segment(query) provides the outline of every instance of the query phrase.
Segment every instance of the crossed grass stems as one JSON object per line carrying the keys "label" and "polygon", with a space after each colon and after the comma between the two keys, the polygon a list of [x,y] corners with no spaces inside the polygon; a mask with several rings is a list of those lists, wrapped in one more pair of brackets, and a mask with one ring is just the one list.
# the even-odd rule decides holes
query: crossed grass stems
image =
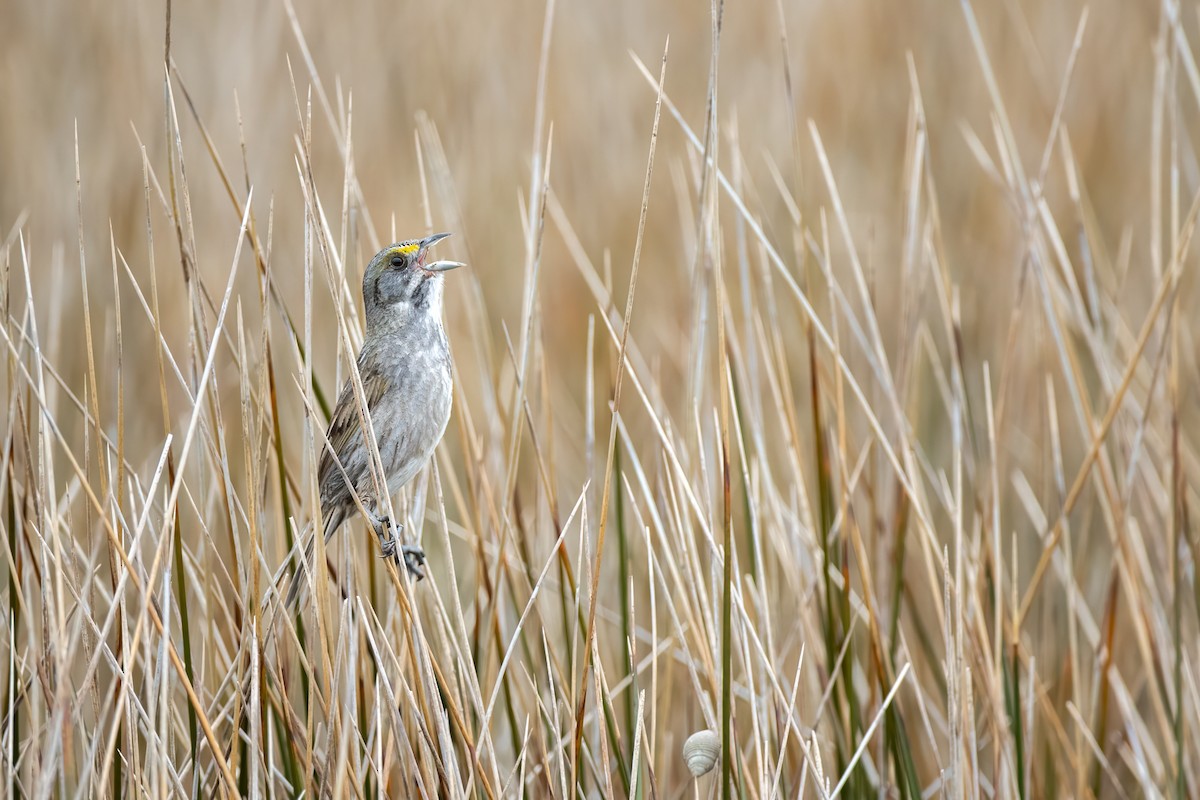
{"label": "crossed grass stems", "polygon": [[[102,406],[79,202],[80,279],[88,374],[81,397],[47,354],[32,302],[15,316],[5,295],[10,431],[3,456],[11,628],[5,767],[10,794],[156,787],[163,794],[422,793],[676,796],[685,779],[677,748],[692,727],[723,732],[719,771],[692,791],[753,796],[862,796],[884,782],[901,796],[1030,796],[1035,784],[1082,796],[1195,787],[1186,735],[1198,709],[1183,636],[1195,609],[1175,553],[1195,548],[1188,527],[1195,456],[1179,432],[1180,282],[1200,204],[1169,207],[1171,237],[1141,324],[1128,323],[1103,283],[1081,284],[1042,188],[1052,167],[1077,175],[1062,114],[1087,17],[1082,16],[1040,162],[1027,172],[969,5],[965,19],[994,105],[993,148],[966,132],[982,173],[1009,196],[1026,242],[1019,292],[998,366],[971,361],[943,245],[919,83],[913,63],[905,171],[902,320],[915,335],[888,352],[868,279],[817,126],[806,127],[830,204],[806,223],[788,177],[769,159],[772,181],[791,220],[792,253],[781,252],[752,208],[735,127],[720,135],[716,89],[720,10],[716,12],[705,130],[693,132],[658,78],[634,59],[657,98],[625,312],[616,303],[610,267],[593,264],[550,184],[553,136],[543,110],[553,2],[543,32],[525,225],[524,292],[519,328],[496,348],[477,278],[457,295],[475,375],[460,375],[454,431],[429,473],[389,516],[429,526],[443,569],[434,586],[415,589],[348,530],[337,541],[333,586],[316,570],[314,615],[279,621],[277,637],[264,635],[278,601],[279,527],[293,549],[294,523],[318,505],[311,479],[329,394],[313,367],[315,276],[324,275],[345,354],[362,338],[353,303],[354,212],[373,247],[380,241],[355,176],[349,102],[330,102],[289,4],[312,90],[295,90],[297,175],[305,203],[304,303],[298,324],[271,269],[272,209],[262,236],[247,176],[238,190],[173,63],[165,81],[170,142],[165,184],[144,156],[149,296],[114,240],[109,251],[113,285],[128,285],[154,334],[165,435],[141,466],[127,450],[123,392],[117,390],[114,437]],[[696,309],[682,359],[630,334],[661,111],[688,139],[688,166],[673,169]],[[558,459],[566,409],[555,418],[558,366],[548,361],[538,281],[549,220],[596,304],[588,318],[582,444],[587,477],[564,494]],[[213,296],[199,268],[179,110],[188,113],[241,227],[223,294]],[[1057,505],[1045,508],[1024,472],[1000,473],[1008,438],[1022,435],[1013,406],[1026,381],[1043,386]],[[416,140],[426,231],[435,210],[472,250],[436,128],[419,115]],[[172,351],[155,281],[155,214],[170,220],[188,296],[187,353]],[[1071,531],[1100,517],[1112,535],[1114,556],[1101,610],[1077,580]],[[314,110],[323,115],[344,162],[341,219],[335,228],[316,189],[311,149]],[[931,391],[950,430],[950,464],[937,464],[911,419],[921,391]],[[30,251],[19,219],[5,242],[5,270],[33,298]],[[1048,335],[1057,371],[1024,365],[1022,327],[1035,322]],[[286,392],[301,400],[305,448],[286,446]],[[261,328],[253,331],[236,285],[251,261]],[[115,335],[102,346],[119,377],[127,363],[118,291]],[[688,380],[682,404],[663,381],[663,358],[675,358]],[[1065,657],[1048,641],[1046,617],[1067,608]],[[219,360],[237,373],[237,415],[226,410]],[[608,367],[608,406],[596,409],[597,378]],[[1033,535],[1006,536],[1018,507]],[[1073,186],[1074,211],[1089,221],[1085,188]],[[183,435],[176,437],[174,395],[188,408]],[[83,421],[84,449],[71,442],[72,414]],[[1161,543],[1144,535],[1157,521],[1170,533]],[[21,552],[37,575],[16,577]],[[63,728],[90,712],[96,727]],[[1083,454],[1072,473],[1066,443]],[[982,409],[965,387],[982,384]],[[1098,254],[1099,231],[1082,230]],[[56,699],[37,712],[39,691]],[[1161,585],[1151,565],[1169,566]]]}

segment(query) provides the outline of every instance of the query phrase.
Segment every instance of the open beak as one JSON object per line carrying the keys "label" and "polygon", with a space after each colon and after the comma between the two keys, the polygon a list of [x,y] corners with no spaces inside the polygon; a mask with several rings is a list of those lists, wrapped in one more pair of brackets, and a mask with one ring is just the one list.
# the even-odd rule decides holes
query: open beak
{"label": "open beak", "polygon": [[[465,266],[463,263],[454,261],[443,260],[424,265],[422,268],[428,272],[443,272]],[[434,234],[422,240],[420,244],[420,250],[422,255],[434,244],[451,235],[449,232]]]}
{"label": "open beak", "polygon": [[450,236],[452,234],[448,232],[441,233],[437,233],[423,239],[420,243],[421,250],[427,249],[436,243]]}

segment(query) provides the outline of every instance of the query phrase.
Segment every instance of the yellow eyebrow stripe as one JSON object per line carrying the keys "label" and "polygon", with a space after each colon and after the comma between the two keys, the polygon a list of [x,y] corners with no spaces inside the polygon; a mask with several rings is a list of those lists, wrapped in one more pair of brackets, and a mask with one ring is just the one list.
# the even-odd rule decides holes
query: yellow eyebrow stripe
{"label": "yellow eyebrow stripe", "polygon": [[419,247],[419,243],[411,243],[393,248],[393,253],[406,255],[415,252]]}

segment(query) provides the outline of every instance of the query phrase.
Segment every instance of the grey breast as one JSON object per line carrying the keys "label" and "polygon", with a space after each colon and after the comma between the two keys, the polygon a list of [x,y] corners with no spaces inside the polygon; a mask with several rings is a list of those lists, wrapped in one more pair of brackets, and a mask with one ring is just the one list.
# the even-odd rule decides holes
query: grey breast
{"label": "grey breast", "polygon": [[371,415],[380,451],[380,457],[388,477],[388,492],[392,493],[414,478],[429,459],[441,438],[449,418],[452,400],[452,379],[448,347],[440,327],[431,325],[420,331],[412,331],[391,350],[388,367],[392,387]]}

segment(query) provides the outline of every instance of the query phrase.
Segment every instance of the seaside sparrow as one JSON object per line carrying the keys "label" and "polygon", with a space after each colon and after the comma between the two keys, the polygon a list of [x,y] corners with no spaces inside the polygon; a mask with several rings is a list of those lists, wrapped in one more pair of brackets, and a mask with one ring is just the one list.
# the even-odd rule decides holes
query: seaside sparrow
{"label": "seaside sparrow", "polygon": [[[453,261],[427,262],[430,246],[451,234],[441,233],[418,240],[403,241],[384,248],[370,262],[362,279],[366,324],[364,339],[357,360],[365,408],[369,415],[389,496],[417,475],[431,457],[447,426],[452,404],[451,357],[442,321],[444,272],[464,265]],[[343,387],[327,431],[327,444],[320,459],[318,477],[325,542],[357,511],[356,493],[380,542],[383,556],[402,561],[416,578],[423,578],[425,555],[419,545],[398,544],[392,521],[381,514],[387,500],[376,496],[376,484],[358,401],[351,377]],[[301,571],[294,573],[285,606],[293,609],[305,584]],[[306,547],[305,564],[311,565],[316,533]]]}

